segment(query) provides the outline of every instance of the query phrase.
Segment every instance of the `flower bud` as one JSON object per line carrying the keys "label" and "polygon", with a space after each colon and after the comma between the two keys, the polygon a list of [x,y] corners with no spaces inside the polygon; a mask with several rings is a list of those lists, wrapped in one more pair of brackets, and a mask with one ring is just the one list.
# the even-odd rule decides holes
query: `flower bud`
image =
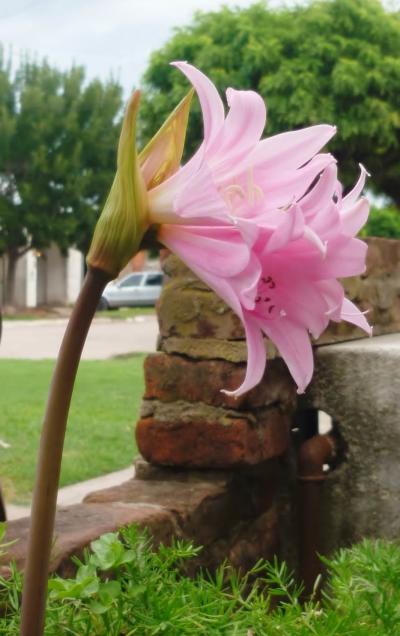
{"label": "flower bud", "polygon": [[117,163],[117,171],[112,186],[101,215],[96,226],[90,249],[87,258],[87,262],[90,267],[104,271],[114,278],[137,252],[144,233],[148,226],[147,203],[147,192],[140,169],[136,145],[136,124],[140,93],[135,90],[128,104],[123,123],[119,141]]}

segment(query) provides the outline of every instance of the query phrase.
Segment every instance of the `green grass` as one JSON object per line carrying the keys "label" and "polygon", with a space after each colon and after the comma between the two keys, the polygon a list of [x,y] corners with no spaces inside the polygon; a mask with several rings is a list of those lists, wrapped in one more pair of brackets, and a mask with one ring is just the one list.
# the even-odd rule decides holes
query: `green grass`
{"label": "green grass", "polygon": [[[126,467],[131,463],[136,451],[136,447],[133,433],[143,392],[143,355],[139,354],[130,358],[100,361],[82,361],[76,383],[66,437],[61,476],[61,487]],[[34,480],[36,461],[42,418],[54,361],[5,360],[0,360],[1,389],[0,394],[0,439],[10,445],[10,449],[0,446],[0,483],[8,500],[21,503],[29,500]]]}
{"label": "green grass", "polygon": [[114,310],[110,310],[100,311],[96,312],[96,317],[103,317],[113,319],[127,319],[142,315],[150,315],[155,314],[155,307],[143,306],[145,307],[127,307],[121,308]]}

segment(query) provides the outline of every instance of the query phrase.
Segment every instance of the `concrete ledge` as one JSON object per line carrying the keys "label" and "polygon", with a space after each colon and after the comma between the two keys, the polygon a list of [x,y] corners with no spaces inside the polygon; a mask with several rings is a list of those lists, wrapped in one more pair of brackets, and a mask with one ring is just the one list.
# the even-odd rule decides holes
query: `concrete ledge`
{"label": "concrete ledge", "polygon": [[[184,538],[204,547],[195,565],[214,568],[227,558],[237,567],[250,567],[261,557],[270,558],[278,549],[277,515],[274,500],[279,468],[276,461],[265,462],[257,467],[238,472],[224,471],[196,471],[192,473],[184,470],[149,467],[142,459],[137,470],[141,478],[132,479],[120,485],[89,494],[83,503],[58,509],[54,535],[55,541],[51,559],[50,570],[65,576],[70,576],[74,568],[70,559],[72,555],[81,555],[84,548],[103,533],[115,531],[126,525],[136,524],[149,530],[155,543],[169,543],[173,537]],[[9,562],[15,560],[19,568],[23,569],[26,557],[29,523],[29,518],[8,522],[6,540],[17,541],[0,560],[3,573]]]}
{"label": "concrete ledge", "polygon": [[[174,516],[166,509],[158,505],[136,505],[118,502],[110,502],[106,504],[97,503],[92,505],[78,504],[72,506],[59,508],[57,512],[54,536],[54,544],[51,557],[50,571],[55,571],[64,576],[68,576],[74,569],[70,560],[73,555],[81,556],[84,548],[101,535],[107,532],[114,532],[125,526],[135,524],[149,529],[154,537],[155,543],[168,542],[177,531]],[[5,565],[12,560],[16,562],[18,568],[23,569],[26,558],[30,517],[7,522],[6,541],[15,541],[6,554],[0,560],[0,564]]]}

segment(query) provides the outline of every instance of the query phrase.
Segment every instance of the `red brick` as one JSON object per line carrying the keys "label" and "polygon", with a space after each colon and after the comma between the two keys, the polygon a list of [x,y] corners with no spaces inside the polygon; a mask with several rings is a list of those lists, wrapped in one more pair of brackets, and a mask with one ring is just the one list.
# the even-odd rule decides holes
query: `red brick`
{"label": "red brick", "polygon": [[172,402],[176,400],[185,400],[191,402],[201,402],[215,406],[224,406],[233,409],[243,409],[256,408],[279,403],[289,410],[296,405],[296,392],[294,383],[285,365],[281,359],[272,360],[268,364],[268,369],[262,382],[255,389],[237,398],[223,394],[222,389],[232,390],[240,386],[244,378],[245,372],[245,365],[232,363],[222,360],[202,360],[194,361],[178,355],[170,355],[163,353],[155,353],[146,357],[144,366],[145,372],[145,393],[144,398]]}
{"label": "red brick", "polygon": [[252,465],[282,454],[287,448],[289,441],[289,417],[276,409],[269,409],[256,423],[245,417],[231,417],[228,412],[224,418],[212,420],[210,416],[204,419],[194,417],[189,424],[186,419],[179,419],[178,409],[174,418],[169,419],[152,416],[140,418],[136,428],[136,437],[139,450],[148,461],[155,464],[199,468],[227,468],[237,466]]}

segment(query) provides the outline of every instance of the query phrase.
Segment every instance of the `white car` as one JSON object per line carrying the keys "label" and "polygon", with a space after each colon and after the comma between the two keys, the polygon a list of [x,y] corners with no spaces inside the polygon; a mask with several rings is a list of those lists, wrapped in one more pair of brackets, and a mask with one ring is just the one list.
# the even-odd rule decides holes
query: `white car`
{"label": "white car", "polygon": [[138,306],[150,306],[154,305],[160,295],[162,286],[163,276],[162,272],[152,271],[144,272],[132,273],[117,281],[112,282],[107,285],[102,295],[98,308],[101,309],[109,309],[121,307]]}

